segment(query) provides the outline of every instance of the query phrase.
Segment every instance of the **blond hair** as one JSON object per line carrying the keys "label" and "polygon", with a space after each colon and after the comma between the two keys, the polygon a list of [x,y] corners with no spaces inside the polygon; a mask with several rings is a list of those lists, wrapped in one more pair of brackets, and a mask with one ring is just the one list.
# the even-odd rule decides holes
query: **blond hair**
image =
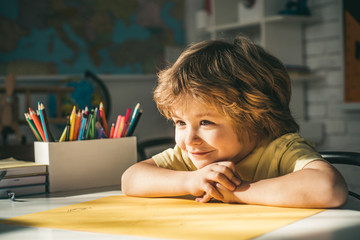
{"label": "blond hair", "polygon": [[233,43],[217,40],[204,41],[193,45],[183,52],[174,64],[158,73],[158,84],[154,92],[154,99],[160,112],[167,118],[171,118],[175,104],[185,97],[191,97],[200,102],[214,106],[218,111],[231,119],[235,128],[239,135],[245,132],[255,135],[257,140],[270,139],[276,138],[284,134],[298,131],[299,127],[292,116],[289,107],[291,88],[289,76],[284,66],[279,60],[245,37],[237,37]]}

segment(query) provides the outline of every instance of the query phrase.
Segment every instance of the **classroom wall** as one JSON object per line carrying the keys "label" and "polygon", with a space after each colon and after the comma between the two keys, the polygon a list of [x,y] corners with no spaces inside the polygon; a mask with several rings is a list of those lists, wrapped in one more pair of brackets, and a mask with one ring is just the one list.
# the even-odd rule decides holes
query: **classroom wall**
{"label": "classroom wall", "polygon": [[307,115],[309,120],[322,122],[324,125],[324,139],[322,143],[318,144],[318,148],[323,151],[328,150],[356,151],[360,153],[360,109],[350,111],[344,109],[344,87],[343,64],[342,23],[341,0],[310,0],[308,3],[314,16],[318,16],[320,20],[305,26],[305,34],[304,39],[306,64],[323,77],[321,80],[308,83],[306,92],[307,110]]}

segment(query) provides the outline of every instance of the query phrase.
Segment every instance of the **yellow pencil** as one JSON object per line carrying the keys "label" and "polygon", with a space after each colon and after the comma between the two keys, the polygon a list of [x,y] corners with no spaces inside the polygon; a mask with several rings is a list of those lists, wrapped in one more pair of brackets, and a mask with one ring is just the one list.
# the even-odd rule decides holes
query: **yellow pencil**
{"label": "yellow pencil", "polygon": [[121,136],[122,131],[124,127],[125,120],[125,116],[122,116],[120,121],[120,125],[118,131],[116,135],[116,138],[120,138]]}
{"label": "yellow pencil", "polygon": [[69,141],[73,141],[74,131],[75,127],[76,111],[76,106],[74,106],[72,112],[70,116],[70,130]]}
{"label": "yellow pencil", "polygon": [[65,140],[66,132],[66,128],[67,130],[66,126],[59,140],[59,142],[63,142]]}

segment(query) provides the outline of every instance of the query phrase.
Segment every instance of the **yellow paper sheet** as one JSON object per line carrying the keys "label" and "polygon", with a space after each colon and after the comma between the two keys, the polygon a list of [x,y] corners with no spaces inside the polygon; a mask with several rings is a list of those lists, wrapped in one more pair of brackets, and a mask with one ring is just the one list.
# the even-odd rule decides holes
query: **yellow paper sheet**
{"label": "yellow paper sheet", "polygon": [[138,198],[122,196],[112,196],[95,200],[26,215],[0,221],[0,223],[37,227],[53,228],[80,231],[150,237],[155,238],[182,239],[250,239],[266,233],[322,211],[321,209],[306,209],[284,208],[250,205],[215,203],[198,203],[191,199],[168,198]]}

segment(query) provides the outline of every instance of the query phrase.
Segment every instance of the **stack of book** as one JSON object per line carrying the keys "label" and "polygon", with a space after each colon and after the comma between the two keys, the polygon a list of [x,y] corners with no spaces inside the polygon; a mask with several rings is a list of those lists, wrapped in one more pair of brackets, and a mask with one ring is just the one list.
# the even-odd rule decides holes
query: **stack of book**
{"label": "stack of book", "polygon": [[43,193],[47,192],[47,164],[42,164],[17,160],[13,158],[8,158],[0,160],[0,198],[8,198],[12,195],[15,194],[16,197]]}

